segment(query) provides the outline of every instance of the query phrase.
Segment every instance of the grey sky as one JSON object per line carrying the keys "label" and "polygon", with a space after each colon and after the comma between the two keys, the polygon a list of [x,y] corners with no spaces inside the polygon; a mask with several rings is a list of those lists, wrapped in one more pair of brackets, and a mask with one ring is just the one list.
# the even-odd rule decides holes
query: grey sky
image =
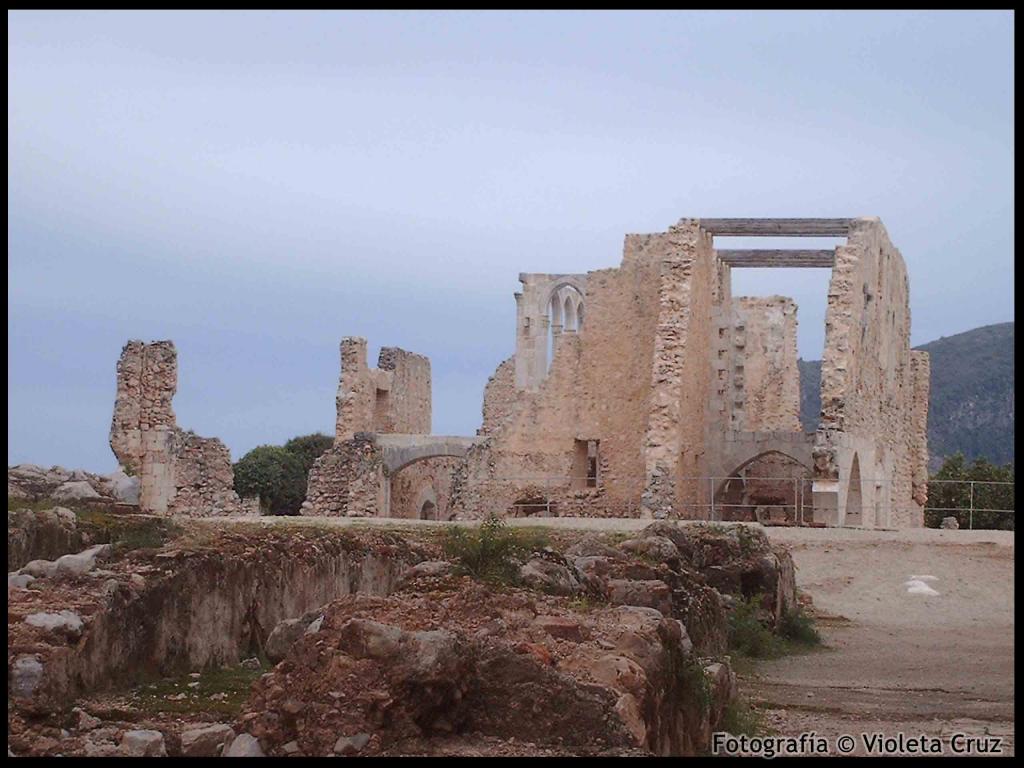
{"label": "grey sky", "polygon": [[[512,353],[518,272],[573,272],[619,265],[624,233],[661,231],[684,216],[880,216],[909,266],[914,344],[1012,318],[1012,53],[1013,17],[1009,12],[367,13],[9,12],[8,126],[9,188],[9,460],[107,471],[116,465],[107,443],[118,353],[126,339],[174,339],[179,352],[178,424],[226,441],[235,460],[254,446],[317,430],[332,433],[341,335],[367,336],[373,364],[380,345],[397,345],[431,356],[435,433],[472,434],[479,424],[483,385],[498,363]],[[800,354],[820,358],[828,272],[748,270],[735,272],[734,293],[791,294],[800,306]]]}

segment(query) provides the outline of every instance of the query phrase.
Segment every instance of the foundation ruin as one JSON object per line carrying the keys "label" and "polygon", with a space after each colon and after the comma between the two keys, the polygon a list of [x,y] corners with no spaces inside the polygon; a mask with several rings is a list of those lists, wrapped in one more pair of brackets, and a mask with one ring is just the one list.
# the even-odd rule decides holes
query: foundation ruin
{"label": "foundation ruin", "polygon": [[[621,266],[577,274],[519,274],[514,354],[499,365],[485,387],[481,428],[475,436],[431,435],[431,364],[426,357],[394,347],[382,347],[375,369],[367,365],[367,340],[348,336],[341,341],[335,444],[311,469],[304,515],[401,517],[439,519],[542,515],[778,521],[887,528],[921,527],[927,492],[928,355],[910,349],[909,285],[905,265],[878,218],[845,219],[683,219],[663,233],[626,235]],[[238,511],[226,447],[178,430],[169,404],[176,385],[176,358],[171,342],[130,342],[121,357],[111,445],[122,464],[139,469],[143,508],[153,512],[228,514]],[[743,267],[831,268],[821,382],[821,421],[816,433],[804,433],[800,427],[796,304],[785,296],[733,297],[730,272]],[[846,238],[834,249],[715,249],[715,236]]]}

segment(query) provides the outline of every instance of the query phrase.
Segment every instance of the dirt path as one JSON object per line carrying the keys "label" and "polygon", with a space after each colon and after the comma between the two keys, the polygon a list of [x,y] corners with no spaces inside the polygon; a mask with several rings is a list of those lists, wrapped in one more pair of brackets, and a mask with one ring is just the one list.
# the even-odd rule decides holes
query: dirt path
{"label": "dirt path", "polygon": [[[861,732],[941,737],[947,754],[953,733],[1000,736],[1004,753],[1013,751],[1013,532],[934,531],[888,532],[769,528],[770,538],[790,546],[797,568],[798,587],[812,596],[828,648],[820,652],[760,663],[752,674],[744,675],[742,690],[765,711],[770,725],[782,736],[812,731],[829,738],[832,745],[840,734],[854,734],[858,747],[855,754],[865,754]],[[904,581],[921,575],[938,577],[927,582],[939,595],[908,594]]]}

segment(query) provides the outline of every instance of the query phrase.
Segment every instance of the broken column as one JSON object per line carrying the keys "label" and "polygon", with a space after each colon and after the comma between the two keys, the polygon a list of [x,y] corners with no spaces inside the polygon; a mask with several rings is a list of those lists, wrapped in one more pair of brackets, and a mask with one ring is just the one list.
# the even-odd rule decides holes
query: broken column
{"label": "broken column", "polygon": [[139,510],[150,513],[197,516],[239,514],[239,500],[233,488],[233,473],[228,449],[219,439],[202,438],[177,426],[171,403],[177,387],[177,356],[173,341],[160,341],[147,344],[133,339],[124,346],[117,368],[117,393],[110,435],[110,446],[127,473],[138,477],[140,482]]}

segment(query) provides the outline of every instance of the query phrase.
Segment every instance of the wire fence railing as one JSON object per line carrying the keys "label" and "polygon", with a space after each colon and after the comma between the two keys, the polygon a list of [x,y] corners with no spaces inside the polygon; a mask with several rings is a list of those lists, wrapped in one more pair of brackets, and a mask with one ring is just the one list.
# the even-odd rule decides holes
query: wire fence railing
{"label": "wire fence railing", "polygon": [[[707,500],[686,502],[675,512],[677,516],[720,522],[738,519],[762,522],[804,525],[822,525],[826,519],[835,525],[834,511],[814,509],[812,478],[804,476],[773,476],[732,475],[678,478],[680,482],[689,484],[694,497]],[[602,494],[604,490],[600,477],[594,474],[562,476],[534,474],[502,477],[501,481],[520,486],[534,495],[514,502],[510,510],[515,517],[571,515],[577,504],[590,506],[588,514],[609,517],[641,517],[644,506],[636,500],[618,501],[588,497],[588,493]],[[1014,523],[1013,482],[978,480],[945,480],[929,479],[929,503],[924,507],[925,525],[938,528],[943,517],[956,517],[960,527],[1013,529]],[[921,512],[918,506],[881,503],[891,497],[883,479],[861,478],[856,512],[847,502],[843,524],[849,526],[887,527],[901,515]]]}

